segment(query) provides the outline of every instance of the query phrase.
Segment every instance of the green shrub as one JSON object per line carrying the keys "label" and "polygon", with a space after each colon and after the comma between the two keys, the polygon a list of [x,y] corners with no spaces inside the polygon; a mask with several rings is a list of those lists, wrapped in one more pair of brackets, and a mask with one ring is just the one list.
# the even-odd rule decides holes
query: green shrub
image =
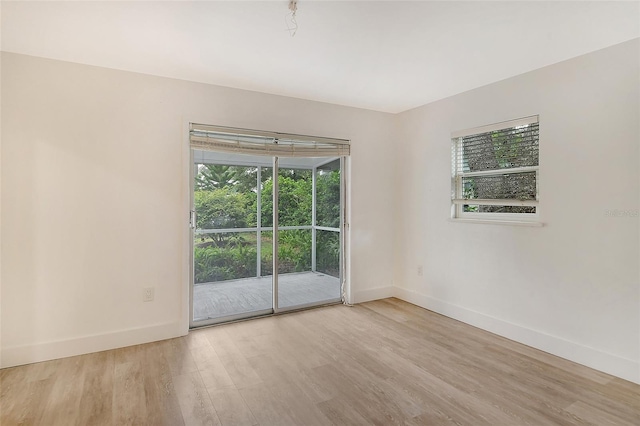
{"label": "green shrub", "polygon": [[242,237],[237,235],[229,239],[228,244],[222,247],[212,245],[208,242],[202,243],[194,247],[194,280],[196,284],[200,283],[211,282],[251,277],[256,275],[256,248],[249,245]]}

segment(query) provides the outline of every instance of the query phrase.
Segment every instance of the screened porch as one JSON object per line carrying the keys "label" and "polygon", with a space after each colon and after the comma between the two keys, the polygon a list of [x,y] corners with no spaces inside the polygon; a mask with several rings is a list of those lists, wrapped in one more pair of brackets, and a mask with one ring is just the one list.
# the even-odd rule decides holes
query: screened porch
{"label": "screened porch", "polygon": [[270,313],[274,304],[273,285],[274,246],[273,237],[274,185],[276,189],[277,217],[278,221],[277,262],[278,267],[277,290],[278,308],[284,310],[340,301],[342,296],[341,281],[341,166],[341,158],[278,158],[278,178],[275,186],[273,176],[273,161],[271,157],[200,150],[193,150],[195,223],[193,249],[192,321],[230,320],[251,314]]}

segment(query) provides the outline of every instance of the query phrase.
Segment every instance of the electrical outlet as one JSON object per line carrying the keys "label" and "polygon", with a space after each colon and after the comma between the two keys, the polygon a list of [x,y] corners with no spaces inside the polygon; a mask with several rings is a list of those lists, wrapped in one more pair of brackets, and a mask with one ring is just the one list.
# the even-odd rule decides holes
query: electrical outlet
{"label": "electrical outlet", "polygon": [[143,289],[143,302],[150,302],[154,300],[154,287],[147,287]]}
{"label": "electrical outlet", "polygon": [[420,264],[417,268],[417,275],[419,276],[423,276],[423,266],[421,265]]}

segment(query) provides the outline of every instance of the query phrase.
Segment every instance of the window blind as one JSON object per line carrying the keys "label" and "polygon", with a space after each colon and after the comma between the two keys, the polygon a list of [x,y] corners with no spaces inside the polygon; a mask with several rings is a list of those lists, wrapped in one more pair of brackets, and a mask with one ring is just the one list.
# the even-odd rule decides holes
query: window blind
{"label": "window blind", "polygon": [[458,213],[535,213],[538,202],[539,130],[538,116],[534,116],[453,133],[452,138],[452,162],[453,174],[452,203],[458,206]]}
{"label": "window blind", "polygon": [[288,134],[221,127],[196,124],[191,124],[190,133],[190,146],[195,149],[254,155],[286,157],[337,157],[350,155],[350,144],[349,140]]}
{"label": "window blind", "polygon": [[457,172],[467,173],[503,169],[538,166],[539,156],[539,125],[537,121],[529,124],[505,128],[482,133],[459,137],[454,159]]}

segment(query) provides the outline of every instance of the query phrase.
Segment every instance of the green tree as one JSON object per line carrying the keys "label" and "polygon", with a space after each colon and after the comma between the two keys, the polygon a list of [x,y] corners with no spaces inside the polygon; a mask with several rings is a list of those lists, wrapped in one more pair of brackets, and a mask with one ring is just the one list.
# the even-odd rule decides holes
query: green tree
{"label": "green tree", "polygon": [[[310,170],[285,170],[280,170],[278,182],[279,192],[278,206],[279,204],[278,214],[279,226],[294,226],[311,225],[312,215],[312,183]],[[261,214],[263,226],[273,226],[272,220],[273,202],[272,196],[273,192],[273,179],[268,179],[263,185],[262,193]]]}
{"label": "green tree", "polygon": [[196,284],[210,282],[251,277],[256,275],[256,248],[248,245],[240,235],[230,239],[228,245],[224,247],[219,247],[211,245],[207,246],[196,246],[194,252],[194,279]]}
{"label": "green tree", "polygon": [[[257,204],[257,168],[247,167],[207,165],[201,168],[196,178],[195,204],[198,229],[250,228],[256,226]],[[256,260],[255,233],[213,233],[199,235],[194,254],[195,282],[200,283],[226,280],[254,276],[256,272]],[[295,226],[312,225],[312,170],[279,169],[279,226]],[[284,230],[279,233],[278,257],[280,273],[307,271],[311,269],[311,230]],[[340,217],[340,170],[330,167],[318,173],[317,185],[318,197],[318,223],[323,226],[339,227]],[[318,233],[318,268],[334,275],[338,273],[339,257],[339,235],[326,231]],[[265,167],[262,171],[261,207],[262,227],[272,226],[273,184],[271,169]],[[270,274],[272,266],[271,232],[262,232],[262,275]]]}
{"label": "green tree", "polygon": [[324,226],[328,227],[339,228],[340,224],[340,205],[341,201],[340,192],[340,170],[333,170],[331,171],[319,171],[316,181],[316,218],[318,226]]}
{"label": "green tree", "polygon": [[[229,187],[222,188],[206,191],[194,191],[194,200],[197,222],[196,227],[199,229],[210,229],[241,228],[255,226],[255,222],[250,222],[252,218],[250,213],[255,204],[255,193],[251,192],[247,193],[240,193]],[[218,245],[222,244],[228,235],[222,234],[208,234],[213,241]]]}
{"label": "green tree", "polygon": [[237,170],[231,166],[207,164],[200,164],[198,167],[198,172],[195,177],[195,186],[197,190],[208,191],[223,188],[236,184]]}
{"label": "green tree", "polygon": [[316,251],[317,261],[317,270],[324,273],[335,277],[339,277],[340,253],[340,234],[336,232],[319,230],[317,232],[317,247]]}
{"label": "green tree", "polygon": [[[231,169],[235,171],[234,182],[234,188],[239,192],[256,192],[257,188],[257,167],[247,167],[235,166]],[[263,176],[266,171],[263,167],[262,174]]]}

